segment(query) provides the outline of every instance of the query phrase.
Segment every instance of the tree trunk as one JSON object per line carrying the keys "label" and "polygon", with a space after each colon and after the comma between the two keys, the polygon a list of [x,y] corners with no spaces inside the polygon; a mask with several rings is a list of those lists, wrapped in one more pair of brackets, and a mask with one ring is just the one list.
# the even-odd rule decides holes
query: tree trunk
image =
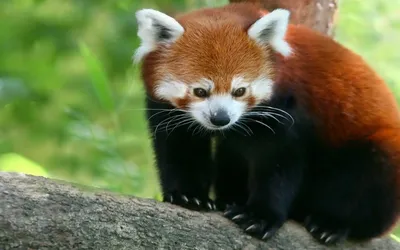
{"label": "tree trunk", "polygon": [[[0,249],[94,249],[98,250],[129,249],[261,249],[277,250],[327,249],[318,243],[300,226],[291,222],[286,223],[276,236],[266,242],[259,241],[245,234],[232,223],[217,213],[202,213],[191,211],[168,204],[157,202],[153,200],[122,196],[103,192],[74,187],[67,183],[29,175],[0,172]],[[400,244],[389,238],[380,238],[363,245],[354,245],[347,243],[339,247],[329,249],[368,249],[385,250],[400,249]]]}
{"label": "tree trunk", "polygon": [[329,36],[334,36],[334,25],[338,10],[338,0],[230,0],[231,3],[238,2],[255,2],[262,3],[262,4],[266,10],[271,11],[277,8],[281,8],[288,9],[291,14],[291,23],[296,24],[301,24],[309,27],[315,30],[328,35]]}

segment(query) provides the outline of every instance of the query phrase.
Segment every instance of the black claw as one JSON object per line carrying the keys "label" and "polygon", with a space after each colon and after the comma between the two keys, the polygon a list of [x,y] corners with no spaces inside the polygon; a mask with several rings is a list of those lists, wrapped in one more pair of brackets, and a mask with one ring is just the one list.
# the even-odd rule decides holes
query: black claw
{"label": "black claw", "polygon": [[328,222],[323,220],[319,220],[309,216],[306,219],[304,223],[306,228],[313,237],[318,241],[324,244],[331,245],[336,244],[343,241],[348,237],[349,229],[344,229],[333,222]]}
{"label": "black claw", "polygon": [[272,233],[268,231],[262,236],[262,240],[265,240],[263,241],[267,240],[272,237]]}
{"label": "black claw", "polygon": [[200,200],[199,200],[196,198],[193,199],[193,200],[196,205],[199,206],[200,206],[200,202],[201,204]]}
{"label": "black claw", "polygon": [[164,202],[168,202],[188,209],[200,211],[202,210],[206,211],[211,210],[215,207],[212,200],[211,200],[207,197],[203,197],[201,198],[194,196],[183,194],[176,192],[170,192],[172,193],[168,193],[164,194],[163,199]]}
{"label": "black claw", "polygon": [[266,232],[262,237],[262,240],[266,240],[270,234],[270,232]]}
{"label": "black claw", "polygon": [[253,233],[257,231],[258,229],[259,231],[259,226],[255,224],[253,224],[251,225],[244,230],[249,233]]}
{"label": "black claw", "polygon": [[311,225],[309,228],[309,232],[312,233],[318,230],[318,227],[314,225]]}
{"label": "black claw", "polygon": [[263,240],[267,240],[274,236],[278,230],[280,228],[275,226],[273,227],[272,227],[267,231],[266,231],[262,237]]}
{"label": "black claw", "polygon": [[173,202],[173,196],[171,195],[165,195],[163,201],[164,202],[174,203]]}
{"label": "black claw", "polygon": [[233,214],[234,216],[235,212],[233,210],[229,209],[227,209],[224,213],[223,215],[226,217],[231,218]]}
{"label": "black claw", "polygon": [[183,196],[181,197],[184,202],[187,203],[189,202],[189,200],[185,195],[181,195]]}
{"label": "black claw", "polygon": [[[230,219],[235,223],[247,233],[259,239],[267,240],[275,234],[279,228],[283,225],[284,221],[281,217],[277,216],[277,218],[270,214],[266,214],[265,217],[259,217],[255,215],[252,211],[248,211],[248,208],[242,207],[233,206],[225,211],[224,216]],[[267,220],[263,218],[270,218]]]}
{"label": "black claw", "polygon": [[260,220],[257,222],[250,221],[250,222],[246,227],[245,231],[248,233],[252,234],[257,235],[260,237],[264,235],[266,228],[267,230],[267,225],[266,221],[262,220]]}
{"label": "black claw", "polygon": [[328,232],[323,232],[322,234],[321,232],[320,239],[320,240],[324,240],[326,238],[330,235]]}
{"label": "black claw", "polygon": [[212,200],[208,199],[209,200],[201,201],[200,202],[200,203],[202,206],[203,207],[207,210],[209,211],[213,211],[216,210],[216,206]]}
{"label": "black claw", "polygon": [[318,226],[313,223],[312,220],[311,216],[310,216],[306,217],[306,218],[304,222],[304,224],[307,230],[311,233],[312,233],[318,230]]}
{"label": "black claw", "polygon": [[331,236],[330,234],[327,238],[326,236],[325,243],[329,243],[328,244],[332,241],[332,242],[335,241],[336,237],[337,239],[337,235],[333,234]]}
{"label": "black claw", "polygon": [[233,217],[231,220],[237,223],[239,223],[239,222],[247,219],[247,215],[243,213],[244,214],[239,214]]}
{"label": "black claw", "polygon": [[341,242],[345,241],[346,237],[347,238],[349,230],[346,230],[340,233],[332,234],[325,239],[325,244],[337,244]]}
{"label": "black claw", "polygon": [[[233,218],[241,214],[244,214],[244,212],[243,208],[238,207],[234,206],[230,206],[232,207],[229,207],[225,210],[224,215],[226,217],[232,220],[233,220]],[[240,216],[236,218],[236,219],[240,218]]]}

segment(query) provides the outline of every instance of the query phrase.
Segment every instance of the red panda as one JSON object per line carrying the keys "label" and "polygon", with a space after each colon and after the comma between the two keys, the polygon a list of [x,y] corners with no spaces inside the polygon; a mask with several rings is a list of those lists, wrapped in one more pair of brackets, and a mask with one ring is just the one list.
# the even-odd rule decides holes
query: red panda
{"label": "red panda", "polygon": [[[255,3],[234,3],[223,7],[199,9],[174,18],[155,10],[145,9],[137,11],[138,33],[141,43],[135,54],[135,60],[142,63],[142,77],[147,93],[147,115],[164,201],[195,210],[223,210],[225,216],[255,237],[266,240],[273,236],[286,220],[292,219],[300,222],[320,243],[333,244],[347,239],[363,241],[384,235],[396,224],[399,215],[400,117],[396,101],[386,84],[361,57],[330,38],[301,25],[289,24],[290,12],[284,9],[278,9],[268,12]],[[216,138],[217,144],[213,156],[211,138]],[[208,197],[211,187],[215,193],[215,201]]]}

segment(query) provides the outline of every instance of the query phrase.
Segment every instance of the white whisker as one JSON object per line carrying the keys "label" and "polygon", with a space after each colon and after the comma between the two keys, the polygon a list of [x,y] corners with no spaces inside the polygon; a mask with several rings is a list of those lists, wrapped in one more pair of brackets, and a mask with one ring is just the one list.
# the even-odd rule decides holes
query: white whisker
{"label": "white whisker", "polygon": [[[168,131],[168,128],[170,125],[173,126],[182,121],[182,120],[186,120],[188,117],[183,114],[184,115],[180,115],[172,117],[171,118],[173,119],[168,119],[168,123],[166,125],[164,121],[163,123],[164,125],[159,128],[159,130],[163,130]],[[170,123],[173,122],[172,124]]]}
{"label": "white whisker", "polygon": [[161,109],[155,108],[127,108],[122,110],[126,111],[124,110],[129,111],[148,111],[146,110],[155,111],[163,111],[178,110],[177,108],[172,108],[174,109],[168,108],[170,109],[165,109],[159,108]]}
{"label": "white whisker", "polygon": [[259,123],[260,124],[268,128],[269,129],[275,134],[275,132],[271,127],[264,123],[260,121],[253,119],[249,118],[245,118],[245,119],[250,120],[253,122]]}
{"label": "white whisker", "polygon": [[193,129],[192,135],[195,135],[195,131],[199,129],[200,131],[202,127],[200,124],[195,124],[197,125],[194,130]]}
{"label": "white whisker", "polygon": [[251,115],[274,115],[282,118],[288,121],[289,121],[292,120],[287,117],[281,114],[275,113],[276,112],[264,111],[249,111],[251,112],[247,112],[246,114]]}
{"label": "white whisker", "polygon": [[256,107],[255,109],[260,108],[266,110],[264,109],[270,110],[274,110],[280,112],[281,112],[287,116],[288,117],[289,117],[292,122],[292,126],[295,122],[295,121],[292,115],[291,115],[287,112],[281,109],[269,106],[258,106],[260,107]]}
{"label": "white whisker", "polygon": [[173,117],[169,117],[165,119],[158,124],[157,125],[154,131],[154,134],[157,134],[157,131],[160,125],[164,123],[169,121],[169,119],[173,119]]}
{"label": "white whisker", "polygon": [[192,119],[191,118],[187,118],[189,119],[186,119],[182,121],[175,126],[170,133],[169,132],[167,137],[168,139],[168,137],[176,128],[187,125],[191,123],[192,123]]}
{"label": "white whisker", "polygon": [[178,114],[180,115],[176,115],[173,120],[172,118],[171,121],[168,122],[166,126],[165,130],[168,131],[168,127],[171,122],[176,120],[174,119],[177,119],[176,123],[177,122],[183,120],[185,120],[187,118],[187,114]]}
{"label": "white whisker", "polygon": [[[272,114],[268,112],[248,112],[248,115],[256,115],[264,117],[269,117],[275,120],[279,123],[283,125],[283,123],[277,118]],[[284,118],[288,120],[286,117]]]}
{"label": "white whisker", "polygon": [[[244,134],[240,131],[235,128],[236,125],[237,127],[237,124],[233,124],[230,128],[231,129],[234,131],[243,135],[246,136],[246,134]],[[239,128],[241,128],[240,126]]]}
{"label": "white whisker", "polygon": [[210,132],[204,127],[202,127],[201,131],[204,132],[200,135],[204,136],[208,134],[206,133]]}
{"label": "white whisker", "polygon": [[174,109],[164,109],[166,110],[162,110],[150,116],[148,119],[149,120],[155,116],[162,113],[167,112],[169,111],[168,115],[173,112],[180,111],[182,110]]}
{"label": "white whisker", "polygon": [[194,118],[193,121],[188,127],[187,130],[188,132],[190,128],[194,125],[196,125],[196,121]]}
{"label": "white whisker", "polygon": [[[250,136],[254,133],[253,132],[245,123],[243,123],[239,120],[238,122],[233,125],[235,125],[242,129],[242,130]],[[247,126],[247,130],[246,128]]]}

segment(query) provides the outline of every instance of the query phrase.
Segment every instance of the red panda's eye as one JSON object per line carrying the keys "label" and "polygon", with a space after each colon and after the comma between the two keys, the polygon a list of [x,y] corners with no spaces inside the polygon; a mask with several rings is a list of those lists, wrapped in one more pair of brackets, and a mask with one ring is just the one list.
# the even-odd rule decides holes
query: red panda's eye
{"label": "red panda's eye", "polygon": [[196,95],[198,97],[203,98],[208,96],[208,92],[205,89],[201,88],[195,88],[194,91],[194,95]]}
{"label": "red panda's eye", "polygon": [[246,88],[242,87],[240,88],[239,88],[233,92],[233,96],[238,97],[240,97],[244,95],[246,91]]}

